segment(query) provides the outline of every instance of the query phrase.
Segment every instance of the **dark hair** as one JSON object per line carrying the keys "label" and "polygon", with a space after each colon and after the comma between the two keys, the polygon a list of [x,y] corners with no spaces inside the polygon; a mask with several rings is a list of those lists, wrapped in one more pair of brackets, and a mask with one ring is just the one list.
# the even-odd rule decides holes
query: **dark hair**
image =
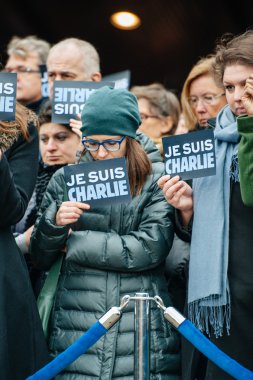
{"label": "dark hair", "polygon": [[[52,123],[52,104],[50,100],[48,100],[43,106],[38,116],[39,123],[39,127],[44,124],[51,123]],[[68,124],[64,124],[56,123],[63,126],[70,130],[74,133],[71,128]]]}
{"label": "dark hair", "polygon": [[253,67],[253,30],[251,29],[245,32],[245,33],[235,36],[229,33],[224,34],[217,43],[216,48],[216,53],[214,65],[213,64],[215,79],[219,85],[223,82],[224,71],[228,65],[239,64]]}
{"label": "dark hair", "polygon": [[132,195],[139,195],[141,192],[145,183],[147,177],[151,171],[151,163],[146,153],[140,144],[136,140],[126,136],[126,148],[127,166],[129,178],[130,187]]}
{"label": "dark hair", "polygon": [[51,123],[52,117],[52,106],[51,101],[48,101],[44,103],[43,107],[40,111],[39,116],[38,114],[39,124],[40,125],[47,123]]}

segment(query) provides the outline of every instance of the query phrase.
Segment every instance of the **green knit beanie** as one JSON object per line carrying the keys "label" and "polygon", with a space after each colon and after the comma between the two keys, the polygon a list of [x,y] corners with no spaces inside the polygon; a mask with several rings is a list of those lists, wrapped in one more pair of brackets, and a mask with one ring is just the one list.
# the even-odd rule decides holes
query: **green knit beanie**
{"label": "green knit beanie", "polygon": [[94,135],[113,135],[128,136],[132,138],[136,138],[136,131],[141,123],[137,100],[136,96],[130,92],[124,89],[112,89],[111,87],[105,86],[95,91],[90,97],[89,97],[84,106],[81,117],[82,123],[81,131],[83,137]]}

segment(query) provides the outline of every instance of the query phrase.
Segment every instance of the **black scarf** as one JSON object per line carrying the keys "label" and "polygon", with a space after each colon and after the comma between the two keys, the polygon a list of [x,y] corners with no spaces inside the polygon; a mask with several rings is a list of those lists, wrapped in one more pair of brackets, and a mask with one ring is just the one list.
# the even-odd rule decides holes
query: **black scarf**
{"label": "black scarf", "polygon": [[35,186],[35,206],[31,211],[27,218],[26,223],[25,230],[26,230],[34,224],[36,220],[41,203],[46,190],[48,184],[51,178],[56,171],[62,167],[66,165],[67,164],[61,164],[49,166],[40,161],[39,166],[38,174]]}

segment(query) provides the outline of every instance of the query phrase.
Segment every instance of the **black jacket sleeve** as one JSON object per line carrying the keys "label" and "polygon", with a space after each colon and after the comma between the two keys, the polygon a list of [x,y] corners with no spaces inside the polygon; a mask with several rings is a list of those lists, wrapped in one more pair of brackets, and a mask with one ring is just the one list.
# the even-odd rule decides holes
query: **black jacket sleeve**
{"label": "black jacket sleeve", "polygon": [[21,136],[18,139],[4,155],[0,161],[0,226],[3,227],[15,224],[23,217],[29,201],[32,195],[36,179],[38,167],[38,154],[39,150],[38,143],[38,133],[36,128],[32,123],[29,127],[29,132],[30,136],[28,141]]}

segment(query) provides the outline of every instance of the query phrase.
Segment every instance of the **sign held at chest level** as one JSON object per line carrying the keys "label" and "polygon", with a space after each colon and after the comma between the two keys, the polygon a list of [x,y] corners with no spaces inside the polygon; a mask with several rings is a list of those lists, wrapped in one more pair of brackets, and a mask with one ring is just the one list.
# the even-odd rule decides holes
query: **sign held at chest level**
{"label": "sign held at chest level", "polygon": [[173,176],[178,175],[183,179],[188,179],[213,175],[215,175],[216,171],[215,146],[214,143],[214,134],[212,129],[206,129],[206,130],[168,137],[163,138],[164,153],[165,161],[165,173]]}
{"label": "sign held at chest level", "polygon": [[129,202],[131,199],[130,189],[126,166],[126,161],[124,157],[120,158],[105,160],[101,160],[75,165],[71,165],[64,167],[64,172],[68,198],[70,201],[74,201],[87,203],[93,206],[98,206],[116,203],[122,203]]}

